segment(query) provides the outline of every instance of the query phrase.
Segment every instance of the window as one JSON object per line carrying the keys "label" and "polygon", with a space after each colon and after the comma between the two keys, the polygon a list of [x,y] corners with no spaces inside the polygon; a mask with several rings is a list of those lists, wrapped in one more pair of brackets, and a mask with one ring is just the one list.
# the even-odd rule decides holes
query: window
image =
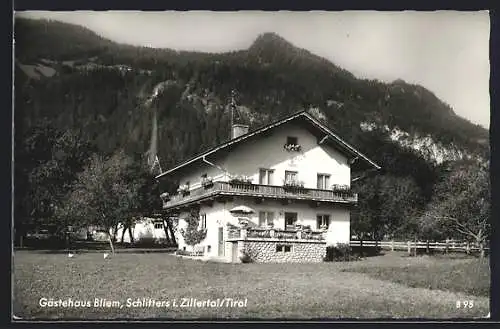
{"label": "window", "polygon": [[290,145],[298,145],[298,139],[297,137],[289,136],[287,138],[287,144]]}
{"label": "window", "polygon": [[260,169],[259,176],[259,184],[264,185],[272,185],[273,183],[273,178],[274,170],[268,169]]}
{"label": "window", "polygon": [[285,171],[285,182],[293,182],[297,181],[298,172],[294,171]]}
{"label": "window", "polygon": [[157,229],[163,229],[163,223],[159,222],[155,222],[157,223],[154,223],[154,228]]}
{"label": "window", "polygon": [[276,252],[291,252],[291,250],[292,246],[290,245],[285,245],[277,244],[276,247]]}
{"label": "window", "polygon": [[264,226],[274,226],[274,213],[272,212],[268,212],[262,211],[260,212],[259,213],[259,226],[263,227]]}
{"label": "window", "polygon": [[200,214],[199,216],[200,220],[201,230],[206,229],[207,225],[206,227],[206,214]]}
{"label": "window", "polygon": [[317,229],[319,229],[323,226],[325,226],[327,228],[329,227],[330,217],[329,215],[317,215]]}
{"label": "window", "polygon": [[297,213],[285,212],[285,229],[294,229],[297,221]]}
{"label": "window", "polygon": [[324,174],[318,174],[317,177],[317,188],[320,189],[328,189],[329,183],[330,175]]}

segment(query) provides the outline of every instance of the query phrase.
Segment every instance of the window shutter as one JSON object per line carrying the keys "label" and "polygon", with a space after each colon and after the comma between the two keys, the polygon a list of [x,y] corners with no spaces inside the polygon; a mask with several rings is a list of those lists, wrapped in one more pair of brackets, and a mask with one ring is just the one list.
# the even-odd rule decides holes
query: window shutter
{"label": "window shutter", "polygon": [[268,212],[267,215],[267,224],[269,225],[273,225],[274,223],[274,212]]}
{"label": "window shutter", "polygon": [[262,226],[260,227],[264,226],[265,222],[265,214],[266,216],[265,212],[261,212],[263,211],[259,212],[259,226]]}
{"label": "window shutter", "polygon": [[266,170],[261,169],[259,173],[259,184],[263,185],[267,183],[265,183]]}

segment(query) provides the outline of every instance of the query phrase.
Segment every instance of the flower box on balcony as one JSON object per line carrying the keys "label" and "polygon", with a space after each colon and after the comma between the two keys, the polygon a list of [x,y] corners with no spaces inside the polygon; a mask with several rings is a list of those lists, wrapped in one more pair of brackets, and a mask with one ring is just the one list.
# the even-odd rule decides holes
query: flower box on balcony
{"label": "flower box on balcony", "polygon": [[189,190],[189,186],[187,185],[183,185],[178,188],[177,192],[183,196],[185,196],[189,195],[190,191]]}
{"label": "flower box on balcony", "polygon": [[301,145],[295,144],[290,144],[286,143],[288,144],[284,144],[284,149],[289,152],[300,152],[301,150]]}
{"label": "flower box on balcony", "polygon": [[170,196],[169,193],[165,192],[161,194],[160,197],[162,200],[162,201],[166,202],[170,200]]}
{"label": "flower box on balcony", "polygon": [[353,193],[348,185],[339,185],[335,184],[333,185],[332,186],[332,190],[336,193],[340,194],[341,197],[345,199],[352,197],[354,197],[354,193]]}
{"label": "flower box on balcony", "polygon": [[249,177],[241,175],[237,176],[231,176],[229,180],[229,184],[231,185],[235,185],[239,184],[248,185],[252,184],[252,179]]}
{"label": "flower box on balcony", "polygon": [[209,188],[213,186],[214,185],[213,180],[212,178],[208,177],[207,177],[202,180],[201,185],[205,188]]}
{"label": "flower box on balcony", "polygon": [[285,180],[283,184],[283,187],[285,191],[298,191],[305,190],[304,186],[304,182],[295,180],[287,181]]}

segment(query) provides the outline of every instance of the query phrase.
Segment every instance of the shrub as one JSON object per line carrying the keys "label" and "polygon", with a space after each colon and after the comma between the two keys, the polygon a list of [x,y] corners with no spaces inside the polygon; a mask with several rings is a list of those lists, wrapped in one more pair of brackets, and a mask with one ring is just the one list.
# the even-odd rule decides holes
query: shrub
{"label": "shrub", "polygon": [[150,236],[141,236],[134,242],[134,246],[139,247],[152,247],[156,245],[157,243],[156,239],[154,237]]}
{"label": "shrub", "polygon": [[240,259],[242,263],[250,263],[254,262],[257,255],[257,251],[253,249],[250,245],[246,244],[245,243],[244,248],[241,253]]}
{"label": "shrub", "polygon": [[335,246],[328,246],[326,251],[326,255],[324,259],[324,261],[328,262],[335,261],[352,261],[360,259],[358,258],[360,257],[356,256],[352,253],[352,249],[349,244],[340,243]]}
{"label": "shrub", "polygon": [[175,254],[178,255],[191,256],[191,252],[189,251],[184,250],[180,249],[179,249],[177,250],[176,250]]}

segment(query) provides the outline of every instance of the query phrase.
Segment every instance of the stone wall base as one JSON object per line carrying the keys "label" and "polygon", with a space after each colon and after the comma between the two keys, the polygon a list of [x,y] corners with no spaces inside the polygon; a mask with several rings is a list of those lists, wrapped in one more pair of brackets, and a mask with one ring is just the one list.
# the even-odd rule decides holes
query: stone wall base
{"label": "stone wall base", "polygon": [[[252,262],[261,263],[315,263],[322,262],[326,254],[326,243],[322,242],[299,242],[291,240],[285,241],[273,241],[242,240],[232,243],[238,243],[238,248],[239,256],[246,254],[249,255]],[[238,262],[240,259],[238,256]]]}

